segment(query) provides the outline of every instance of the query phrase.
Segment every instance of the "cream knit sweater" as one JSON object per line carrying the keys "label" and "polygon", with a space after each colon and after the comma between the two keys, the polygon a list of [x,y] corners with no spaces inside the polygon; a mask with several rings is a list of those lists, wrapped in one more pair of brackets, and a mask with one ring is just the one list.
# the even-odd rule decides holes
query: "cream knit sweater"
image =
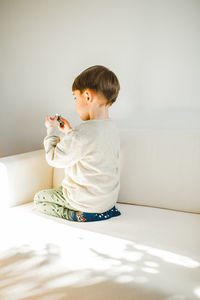
{"label": "cream knit sweater", "polygon": [[98,213],[102,213],[112,208],[117,202],[120,186],[120,162],[119,158],[120,150],[120,137],[118,129],[112,119],[103,119],[87,120],[75,127],[65,134],[61,133],[57,127],[51,127],[47,128],[47,135],[44,139],[45,156],[48,164],[56,168],[65,168],[65,177],[62,182],[62,186],[63,194],[67,202],[75,209],[85,212]]}

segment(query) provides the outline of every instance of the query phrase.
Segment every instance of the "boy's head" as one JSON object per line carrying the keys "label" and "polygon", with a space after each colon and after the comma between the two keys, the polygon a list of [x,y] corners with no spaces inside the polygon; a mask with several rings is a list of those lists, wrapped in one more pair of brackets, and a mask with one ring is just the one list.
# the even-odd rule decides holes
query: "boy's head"
{"label": "boy's head", "polygon": [[116,100],[120,89],[120,85],[118,79],[114,73],[107,68],[103,66],[99,65],[95,65],[86,69],[76,77],[73,83],[72,88],[73,94],[76,101],[75,104],[77,112],[80,116],[82,120],[84,120],[108,118],[108,109]]}

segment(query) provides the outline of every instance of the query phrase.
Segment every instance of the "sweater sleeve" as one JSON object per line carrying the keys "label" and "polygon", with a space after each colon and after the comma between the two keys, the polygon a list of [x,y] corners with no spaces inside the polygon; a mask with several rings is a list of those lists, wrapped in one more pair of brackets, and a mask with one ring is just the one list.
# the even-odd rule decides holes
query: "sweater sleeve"
{"label": "sweater sleeve", "polygon": [[65,134],[61,136],[59,134],[59,129],[56,127],[50,127],[48,128],[47,129],[47,135],[44,139],[43,143],[45,151],[45,157],[48,164],[53,167],[60,168],[64,168],[68,167],[72,165],[77,161],[80,160],[82,155],[81,150],[82,148],[80,144],[76,130],[72,129],[70,130]]}

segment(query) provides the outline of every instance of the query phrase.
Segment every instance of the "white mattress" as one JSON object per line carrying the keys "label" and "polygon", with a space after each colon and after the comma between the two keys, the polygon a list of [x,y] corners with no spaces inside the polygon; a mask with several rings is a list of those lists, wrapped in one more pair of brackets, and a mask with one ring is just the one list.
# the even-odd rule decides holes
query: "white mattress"
{"label": "white mattress", "polygon": [[59,300],[63,299],[101,300],[105,298],[114,300],[123,299],[146,299],[150,300],[163,299],[167,300],[200,299],[200,215],[196,214],[156,208],[117,203],[116,207],[121,211],[121,216],[98,222],[78,223],[43,214],[35,210],[32,202],[24,205],[10,208],[5,215],[2,211],[0,220],[1,238],[0,252],[1,257],[0,280],[0,300],[26,299]]}

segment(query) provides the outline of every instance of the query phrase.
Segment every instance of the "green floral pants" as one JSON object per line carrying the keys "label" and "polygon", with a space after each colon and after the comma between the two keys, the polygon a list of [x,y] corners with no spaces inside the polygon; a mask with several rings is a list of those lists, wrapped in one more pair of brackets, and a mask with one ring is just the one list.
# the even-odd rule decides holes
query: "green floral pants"
{"label": "green floral pants", "polygon": [[34,197],[34,206],[40,211],[46,214],[52,215],[58,217],[64,218],[66,219],[73,220],[72,216],[74,211],[76,210],[76,209],[72,207],[67,203],[62,191],[62,185],[58,188],[43,190],[42,190],[36,193]]}
{"label": "green floral pants", "polygon": [[108,219],[117,216],[122,215],[114,205],[110,210],[102,213],[88,213],[76,210],[76,209],[70,206],[67,202],[63,194],[62,189],[62,185],[58,188],[43,190],[42,190],[38,192],[34,195],[34,207],[38,210],[45,214],[46,214],[66,219],[72,221],[83,222],[96,221],[100,221]]}

